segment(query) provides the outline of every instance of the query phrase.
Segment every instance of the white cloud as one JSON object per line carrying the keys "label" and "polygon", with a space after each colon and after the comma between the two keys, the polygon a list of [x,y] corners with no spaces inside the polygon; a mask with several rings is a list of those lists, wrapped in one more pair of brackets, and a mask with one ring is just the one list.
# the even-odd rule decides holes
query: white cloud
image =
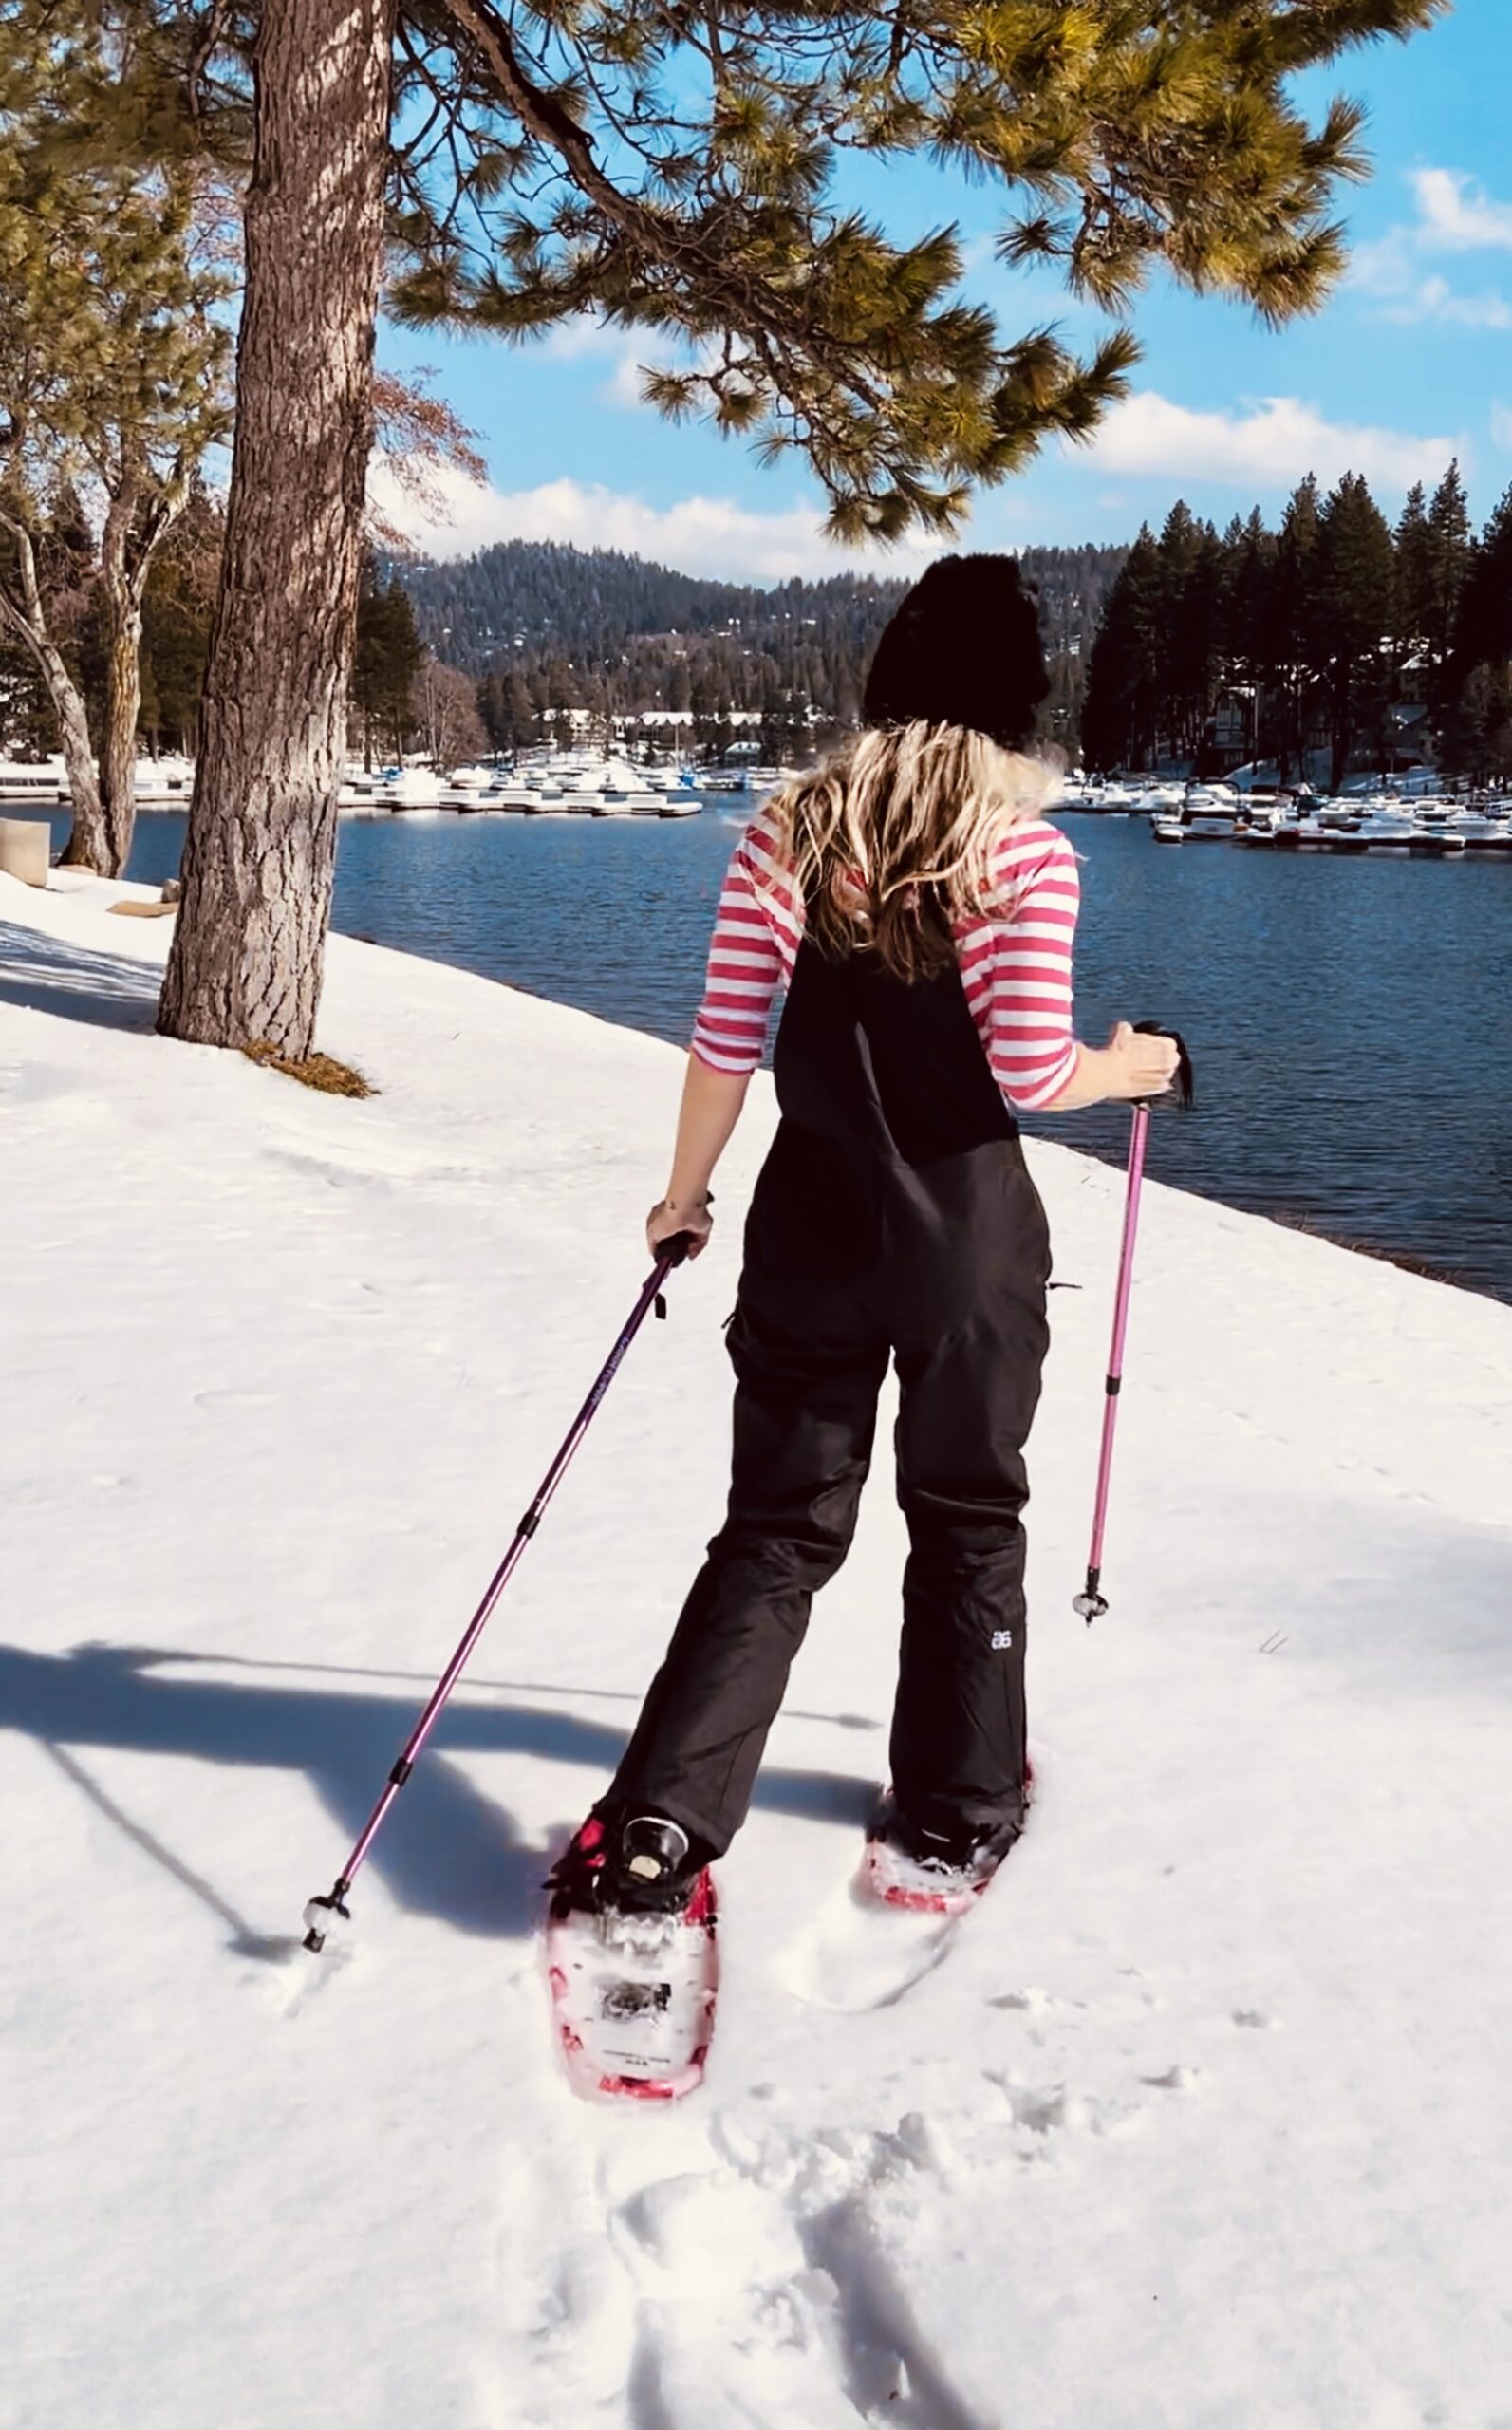
{"label": "white cloud", "polygon": [[1383,237],[1356,248],[1351,267],[1351,282],[1356,290],[1382,299],[1379,317],[1402,326],[1423,323],[1502,329],[1512,327],[1512,303],[1495,290],[1474,294],[1458,294],[1441,273],[1425,271],[1427,260],[1448,253],[1512,249],[1512,205],[1497,200],[1465,172],[1442,168],[1423,168],[1409,175],[1418,213],[1413,222],[1394,225]]}
{"label": "white cloud", "polygon": [[694,573],[766,584],[795,575],[822,577],[850,566],[883,574],[912,574],[938,551],[940,544],[923,537],[884,552],[842,550],[824,539],[822,510],[803,502],[774,512],[754,511],[727,498],[693,495],[663,508],[601,484],[563,477],[533,489],[508,493],[448,471],[439,482],[450,520],[428,519],[402,496],[380,462],[370,472],[369,496],[384,516],[427,553],[447,559],[511,538],[554,541],[586,549],[613,548]]}
{"label": "white cloud", "polygon": [[538,339],[526,342],[538,359],[570,362],[588,358],[616,356],[625,346],[625,333],[588,313],[579,313],[551,327]]}
{"label": "white cloud", "polygon": [[609,367],[599,393],[603,400],[631,409],[644,408],[643,381],[645,369],[681,367],[697,361],[697,351],[672,334],[646,329],[628,331],[612,326],[591,314],[581,314],[555,326],[537,344],[541,359],[567,363],[600,360]]}
{"label": "white cloud", "polygon": [[1427,322],[1464,327],[1502,329],[1512,328],[1512,303],[1497,290],[1485,290],[1476,295],[1457,294],[1441,275],[1435,274],[1413,285],[1382,304],[1379,317],[1397,326],[1412,326]]}
{"label": "white cloud", "polygon": [[1288,486],[1313,471],[1327,484],[1349,470],[1390,487],[1408,487],[1415,480],[1438,477],[1452,455],[1466,453],[1463,440],[1447,436],[1419,437],[1384,428],[1331,422],[1315,405],[1295,398],[1265,398],[1233,411],[1195,411],[1148,390],[1121,401],[1111,409],[1089,450],[1100,470],[1116,475],[1158,476],[1190,482],[1208,480],[1238,488]]}
{"label": "white cloud", "polygon": [[1412,172],[1410,179],[1418,205],[1417,242],[1427,252],[1452,252],[1495,249],[1512,250],[1512,204],[1495,200],[1474,178],[1460,171],[1428,167]]}

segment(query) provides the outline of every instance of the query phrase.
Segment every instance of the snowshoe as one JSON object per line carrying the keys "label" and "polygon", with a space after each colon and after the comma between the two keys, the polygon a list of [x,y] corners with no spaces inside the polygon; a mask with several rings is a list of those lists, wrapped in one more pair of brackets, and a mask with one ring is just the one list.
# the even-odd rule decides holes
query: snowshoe
{"label": "snowshoe", "polygon": [[667,1816],[632,1812],[589,1815],[550,1877],[546,1956],[557,2036],[573,2089],[588,2098],[676,2099],[700,2083],[713,2028],[718,1982],[716,1896],[706,1849]]}
{"label": "snowshoe", "polygon": [[861,1877],[864,1886],[882,1903],[920,1913],[953,1916],[966,1912],[987,1888],[1022,1829],[1021,1813],[982,1830],[933,1831],[912,1822],[889,1789],[881,1798],[868,1829]]}

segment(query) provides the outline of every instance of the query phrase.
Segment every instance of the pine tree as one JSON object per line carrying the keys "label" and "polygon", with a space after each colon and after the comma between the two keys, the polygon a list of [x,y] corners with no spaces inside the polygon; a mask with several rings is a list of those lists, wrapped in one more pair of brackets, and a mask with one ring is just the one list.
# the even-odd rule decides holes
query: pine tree
{"label": "pine tree", "polygon": [[1436,706],[1442,698],[1462,601],[1471,564],[1471,530],[1467,502],[1457,461],[1452,461],[1435,491],[1427,516],[1424,601],[1429,673],[1428,697]]}
{"label": "pine tree", "polygon": [[1161,623],[1167,579],[1159,546],[1146,525],[1140,533],[1114,585],[1092,650],[1082,724],[1083,754],[1088,765],[1098,771],[1148,766],[1156,755],[1158,731],[1165,700]]}
{"label": "pine tree", "polygon": [[152,563],[144,593],[141,660],[143,697],[141,729],[155,752],[173,748],[193,757],[196,749],[198,714],[224,538],[224,513],[217,499],[196,474],[184,510]]}
{"label": "pine tree", "polygon": [[535,736],[535,714],[524,675],[516,669],[506,671],[495,670],[484,679],[477,690],[478,707],[490,743],[496,750],[513,751],[531,744]]}
{"label": "pine tree", "polygon": [[409,597],[395,574],[384,586],[380,577],[376,558],[370,549],[364,551],[361,570],[353,668],[350,691],[351,707],[361,723],[364,766],[372,769],[375,740],[397,760],[401,759],[413,713],[415,686],[426,657]]}
{"label": "pine tree", "polygon": [[1457,616],[1453,653],[1456,677],[1462,684],[1477,667],[1503,669],[1512,664],[1512,490],[1505,492],[1472,551]]}
{"label": "pine tree", "polygon": [[[133,52],[116,104],[142,129],[169,123],[233,145],[245,120],[244,40],[255,42],[258,165],[252,180],[227,580],[207,683],[206,737],[162,1021],[175,1034],[242,1044],[254,1019],[290,1053],[308,1048],[316,1012],[339,767],[332,700],[345,690],[356,585],[358,498],[338,473],[367,439],[382,191],[391,181],[404,267],[393,301],[408,320],[528,335],[582,311],[683,341],[684,360],[645,376],[653,402],[807,459],[829,493],[831,530],[850,539],[956,526],[975,487],[1020,470],[1046,436],[1085,437],[1125,383],[1136,347],[1120,327],[1078,362],[1045,329],[1005,334],[960,291],[961,252],[950,228],[901,244],[836,194],[848,154],[887,163],[924,155],[1005,189],[1004,262],[1050,265],[1083,297],[1123,315],[1157,265],[1193,290],[1241,296],[1278,322],[1316,304],[1341,268],[1344,243],[1329,209],[1338,181],[1362,173],[1359,109],[1337,101],[1313,124],[1296,99],[1299,79],[1360,42],[1429,25],[1446,0],[1013,0],[1006,6],[925,4],[871,17],[816,0],[775,10],[667,8],[663,0],[268,0],[243,10],[119,0],[156,38]],[[188,106],[154,106],[176,40],[187,64]],[[294,881],[308,900],[264,918]],[[326,463],[305,437],[324,416]]]}
{"label": "pine tree", "polygon": [[1445,712],[1441,729],[1441,757],[1446,772],[1482,785],[1504,784],[1512,775],[1512,669],[1484,663],[1472,668]]}
{"label": "pine tree", "polygon": [[1319,512],[1317,480],[1309,474],[1289,500],[1278,537],[1274,574],[1269,596],[1270,619],[1264,641],[1264,658],[1275,692],[1278,755],[1282,784],[1290,782],[1294,764],[1306,775],[1308,686],[1320,637],[1316,608]]}
{"label": "pine tree", "polygon": [[1330,789],[1338,790],[1358,733],[1372,723],[1385,754],[1385,715],[1391,689],[1390,643],[1395,627],[1394,551],[1391,533],[1361,477],[1346,474],[1326,501],[1318,519],[1313,607],[1313,658],[1325,678],[1330,704],[1332,760]]}
{"label": "pine tree", "polygon": [[1396,564],[1396,632],[1400,663],[1416,681],[1426,684],[1435,622],[1434,545],[1429,527],[1426,495],[1422,483],[1415,483],[1409,492],[1395,532]]}
{"label": "pine tree", "polygon": [[1249,704],[1249,746],[1252,758],[1275,747],[1275,715],[1268,716],[1268,688],[1275,685],[1274,603],[1278,575],[1278,543],[1257,507],[1232,541],[1227,590],[1226,646],[1229,678],[1241,683]]}

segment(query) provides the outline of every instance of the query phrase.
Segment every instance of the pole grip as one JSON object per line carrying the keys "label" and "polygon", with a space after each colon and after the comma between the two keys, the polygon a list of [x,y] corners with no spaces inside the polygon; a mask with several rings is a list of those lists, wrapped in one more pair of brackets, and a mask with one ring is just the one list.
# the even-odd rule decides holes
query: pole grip
{"label": "pole grip", "polygon": [[1179,1111],[1190,1111],[1194,1104],[1194,1075],[1191,1056],[1181,1033],[1155,1020],[1145,1020],[1132,1024],[1136,1034],[1167,1037],[1176,1044],[1178,1051],[1178,1065],[1174,1087],[1167,1096],[1134,1100],[1138,1104],[1148,1107],[1170,1103]]}
{"label": "pole grip", "polygon": [[687,1230],[671,1235],[659,1243],[657,1255],[660,1271],[663,1275],[675,1269],[686,1261],[696,1243],[696,1236]]}

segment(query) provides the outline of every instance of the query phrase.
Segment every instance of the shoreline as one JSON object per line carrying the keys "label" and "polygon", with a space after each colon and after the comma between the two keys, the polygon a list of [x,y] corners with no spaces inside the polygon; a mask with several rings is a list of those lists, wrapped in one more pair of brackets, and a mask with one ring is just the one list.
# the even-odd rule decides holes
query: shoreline
{"label": "shoreline", "polygon": [[[1314,1215],[1268,1206],[1260,1206],[1160,1176],[1158,1129],[1149,1173],[1161,1186],[1210,1206],[1320,1243],[1347,1254],[1496,1306],[1512,1307],[1512,1287],[1504,1292],[1442,1269],[1420,1252],[1350,1236]],[[650,1040],[680,1056],[687,1050],[656,1029],[576,1006],[540,989],[482,971],[419,945],[389,945],[372,935],[332,926],[331,937],[347,944],[480,982],[568,1017],[591,1019],[609,1031]],[[96,879],[83,872],[54,869],[43,899],[84,898],[90,910],[105,907],[92,899],[99,889],[116,898],[157,904],[161,888],[141,881]],[[1040,1144],[1116,1173],[1124,1169],[1119,1149],[1060,1138],[1045,1129],[1025,1130],[1025,1143]],[[6,907],[14,899],[8,888],[16,883],[0,878],[0,922],[17,915]],[[166,940],[160,956],[145,955],[143,961],[166,958]],[[20,895],[35,895],[35,889],[19,888]]]}

